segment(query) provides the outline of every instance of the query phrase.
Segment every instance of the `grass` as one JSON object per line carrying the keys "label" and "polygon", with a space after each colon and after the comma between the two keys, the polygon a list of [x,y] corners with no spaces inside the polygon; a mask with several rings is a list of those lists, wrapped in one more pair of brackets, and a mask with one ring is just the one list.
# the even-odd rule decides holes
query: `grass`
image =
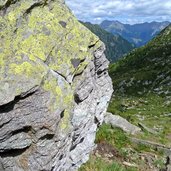
{"label": "grass", "polygon": [[[164,162],[163,158],[164,154],[162,151],[156,151],[149,146],[144,145],[140,144],[135,144],[130,141],[129,137],[134,137],[145,140],[151,141],[169,146],[171,141],[168,137],[168,135],[171,135],[171,128],[170,126],[171,118],[165,114],[171,113],[171,104],[166,103],[168,99],[166,97],[160,96],[156,94],[147,94],[143,96],[139,97],[135,96],[121,96],[117,94],[112,99],[109,106],[108,111],[121,116],[125,118],[130,122],[136,125],[140,122],[152,129],[155,129],[158,133],[157,135],[149,133],[150,132],[145,131],[141,134],[133,136],[127,134],[117,127],[113,129],[110,125],[104,124],[100,127],[96,135],[96,143],[105,142],[113,146],[113,148],[117,149],[119,153],[125,161],[138,165],[138,170],[143,171],[144,167],[148,167],[147,163],[140,158],[139,154],[152,154],[158,157],[153,160],[153,165],[159,168],[164,168]],[[85,164],[81,167],[79,171],[133,171],[137,168],[126,168],[121,162],[114,160],[110,161],[103,159],[105,158],[100,158],[96,156],[91,156],[91,159]]]}
{"label": "grass", "polygon": [[137,171],[137,169],[133,168],[127,168],[120,164],[116,162],[112,162],[112,163],[108,161],[108,162],[104,160],[101,158],[91,157],[89,161],[80,168],[79,171]]}
{"label": "grass", "polygon": [[154,165],[159,168],[161,168],[161,170],[164,170],[165,167],[164,162],[166,162],[161,159],[157,159],[154,161]]}
{"label": "grass", "polygon": [[123,147],[129,146],[130,142],[128,138],[122,130],[118,128],[112,129],[113,128],[109,125],[105,124],[103,124],[98,131],[96,135],[96,143],[99,143],[105,141],[117,148],[120,149]]}
{"label": "grass", "polygon": [[108,111],[114,114],[120,115],[121,116],[125,118],[130,122],[136,125],[140,122],[144,124],[148,127],[152,129],[155,129],[158,133],[158,135],[152,135],[149,133],[145,133],[139,136],[144,139],[154,140],[163,144],[169,144],[168,135],[171,134],[171,128],[170,126],[171,118],[167,117],[167,114],[171,113],[171,105],[165,105],[166,101],[167,101],[166,98],[155,94],[147,94],[149,95],[141,96],[142,97],[130,96],[126,97],[117,96],[112,99],[109,106]]}
{"label": "grass", "polygon": [[[171,38],[171,27],[168,27],[159,35],[146,45],[133,51],[125,57],[114,64],[110,65],[109,72],[112,79],[115,91],[115,95],[111,100],[108,110],[110,112],[121,116],[133,124],[138,125],[138,123],[142,123],[147,127],[154,130],[158,134],[153,134],[146,131],[133,137],[158,143],[168,146],[171,146],[171,118],[167,114],[171,113],[171,91],[170,84],[171,70],[170,72],[171,64],[171,46],[170,42]],[[164,153],[156,151],[150,147],[145,145],[131,143],[128,135],[118,128],[112,130],[111,126],[105,124],[102,125],[97,133],[96,139],[96,143],[106,142],[116,148],[125,160],[130,162],[135,163],[139,166],[138,170],[148,170],[149,166],[146,162],[147,158],[143,160],[141,158],[141,154],[150,156],[147,157],[155,156],[152,164],[161,169],[164,167]],[[115,161],[109,161],[93,156],[81,169],[83,169],[79,171],[126,171],[130,168],[126,168],[121,164],[120,164]],[[164,93],[169,92],[167,95]]]}

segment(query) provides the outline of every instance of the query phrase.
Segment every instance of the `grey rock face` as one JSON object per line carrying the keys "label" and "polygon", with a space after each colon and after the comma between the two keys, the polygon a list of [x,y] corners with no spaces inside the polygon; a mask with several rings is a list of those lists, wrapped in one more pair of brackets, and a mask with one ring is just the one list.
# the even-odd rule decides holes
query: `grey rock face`
{"label": "grey rock face", "polygon": [[[62,121],[63,113],[64,109],[59,106],[55,112],[51,112],[48,107],[49,103],[50,95],[39,87],[37,87],[22,97],[17,97],[9,103],[0,106],[0,155],[1,171],[33,171],[46,170],[63,171],[67,170],[69,171],[76,170],[80,165],[88,160],[89,154],[95,147],[94,141],[98,124],[102,123],[104,114],[112,93],[112,84],[107,72],[108,61],[106,59],[104,55],[104,47],[102,46],[94,51],[94,58],[83,72],[83,73],[75,77],[74,82],[78,83],[75,90],[75,95],[79,96],[81,100],[74,102],[73,114],[69,121],[67,130],[64,131],[58,127]],[[64,82],[65,82],[63,78],[59,78]]]}
{"label": "grey rock face", "polygon": [[[88,160],[89,154],[95,147],[94,141],[96,132],[98,125],[102,123],[112,92],[112,83],[107,70],[109,63],[104,54],[105,47],[102,42],[78,22],[70,12],[62,0],[36,1],[30,0],[25,3],[25,1],[4,1],[0,2],[0,11],[4,16],[0,18],[0,25],[5,26],[1,28],[0,37],[0,46],[4,50],[0,51],[0,171],[73,171],[78,169],[82,164]],[[86,37],[86,40],[82,39]]]}
{"label": "grey rock face", "polygon": [[107,112],[105,115],[104,121],[106,124],[110,124],[111,126],[120,128],[124,131],[131,134],[135,134],[140,132],[141,130],[140,128],[134,125],[133,125],[130,123],[125,119],[118,115],[114,115],[110,113]]}

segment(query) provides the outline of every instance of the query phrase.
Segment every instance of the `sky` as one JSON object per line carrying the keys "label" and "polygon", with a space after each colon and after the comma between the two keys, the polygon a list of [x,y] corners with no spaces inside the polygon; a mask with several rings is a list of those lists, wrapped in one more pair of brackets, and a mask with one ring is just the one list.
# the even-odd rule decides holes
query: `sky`
{"label": "sky", "polygon": [[100,23],[104,20],[117,20],[121,22],[131,24],[147,22],[156,21],[171,21],[171,0],[66,0],[66,3],[78,19],[84,21],[88,21],[94,23]]}

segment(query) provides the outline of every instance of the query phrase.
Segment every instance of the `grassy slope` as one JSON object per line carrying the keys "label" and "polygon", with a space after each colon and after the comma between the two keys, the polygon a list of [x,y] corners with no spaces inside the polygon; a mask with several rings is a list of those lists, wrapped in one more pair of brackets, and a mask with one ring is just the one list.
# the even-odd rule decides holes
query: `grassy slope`
{"label": "grassy slope", "polygon": [[108,32],[102,29],[99,25],[95,24],[92,24],[87,22],[85,23],[81,23],[83,24],[95,34],[105,43],[106,47],[106,55],[110,61],[114,62],[118,60],[119,58],[125,54],[126,54],[131,51],[134,47],[134,45],[133,45],[126,40],[120,36],[115,36]]}
{"label": "grassy slope", "polygon": [[[156,88],[161,88],[169,90],[171,90],[169,86],[167,85],[170,83],[171,79],[168,78],[171,77],[171,26],[169,27],[168,27],[163,31],[155,38],[145,46],[141,48],[137,49],[136,49],[127,56],[111,66],[110,70],[110,74],[113,80],[114,87],[119,90],[122,86],[123,87],[126,93],[131,95],[134,94],[134,95],[138,93],[139,91],[144,92],[147,90],[151,90],[152,91]],[[123,81],[127,82],[121,85],[120,83],[123,82]]]}
{"label": "grassy slope", "polygon": [[[145,140],[151,141],[165,145],[169,147],[171,146],[171,119],[169,115],[171,112],[171,85],[170,87],[171,79],[171,25],[164,30],[160,34],[144,47],[137,49],[126,57],[122,59],[117,63],[112,65],[110,69],[110,73],[113,81],[113,84],[116,90],[116,95],[112,99],[110,103],[108,111],[109,111],[115,114],[118,114],[127,119],[131,122],[137,125],[141,122],[150,128],[156,131],[157,135],[146,132],[135,137]],[[156,155],[156,151],[153,149],[143,148],[141,147],[135,148],[133,144],[131,144],[132,148],[139,152],[150,152]],[[160,163],[160,167],[162,167],[164,163],[163,158],[162,160],[163,155],[157,154],[158,161],[154,161],[153,164],[156,162]]]}
{"label": "grassy slope", "polygon": [[[167,146],[171,146],[171,117],[167,114],[171,113],[171,95],[163,93],[170,90],[170,85],[169,87],[170,80],[168,79],[171,75],[171,27],[168,27],[147,45],[141,48],[137,49],[126,57],[110,67],[110,72],[116,92],[110,103],[108,111],[120,115],[136,125],[140,122],[157,132],[157,134],[152,134],[145,131],[141,134],[132,136],[141,139],[156,142]],[[97,134],[96,140],[97,144],[104,143],[112,145],[113,148],[117,150],[121,157],[121,159],[114,158],[112,159],[108,159],[103,155],[97,155],[93,154],[89,162],[82,167],[81,171],[95,170],[100,171],[123,171],[130,170],[153,171],[155,167],[159,169],[164,168],[165,160],[165,154],[161,151],[157,151],[149,146],[139,145],[130,142],[130,138],[131,136],[118,129],[114,129],[107,125],[102,125]],[[139,168],[126,167],[123,165],[123,161],[125,161],[136,164]],[[149,158],[151,158],[152,169],[150,169],[149,162],[145,161]],[[119,84],[124,80],[128,83],[122,85],[124,92]],[[154,91],[155,88],[161,88],[161,91]],[[148,81],[150,84],[143,84]],[[159,75],[163,75],[162,77],[158,77]]]}

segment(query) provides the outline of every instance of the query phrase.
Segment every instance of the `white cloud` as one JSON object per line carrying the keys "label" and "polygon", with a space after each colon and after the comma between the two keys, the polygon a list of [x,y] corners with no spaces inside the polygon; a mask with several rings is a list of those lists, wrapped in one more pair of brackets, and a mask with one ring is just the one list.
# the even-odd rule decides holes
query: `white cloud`
{"label": "white cloud", "polygon": [[79,19],[84,21],[99,22],[106,19],[111,20],[120,20],[121,22],[130,23],[144,22],[149,21],[149,22],[154,20],[158,21],[171,20],[171,0],[118,0],[80,0],[66,0],[66,2],[71,9],[78,18]]}

